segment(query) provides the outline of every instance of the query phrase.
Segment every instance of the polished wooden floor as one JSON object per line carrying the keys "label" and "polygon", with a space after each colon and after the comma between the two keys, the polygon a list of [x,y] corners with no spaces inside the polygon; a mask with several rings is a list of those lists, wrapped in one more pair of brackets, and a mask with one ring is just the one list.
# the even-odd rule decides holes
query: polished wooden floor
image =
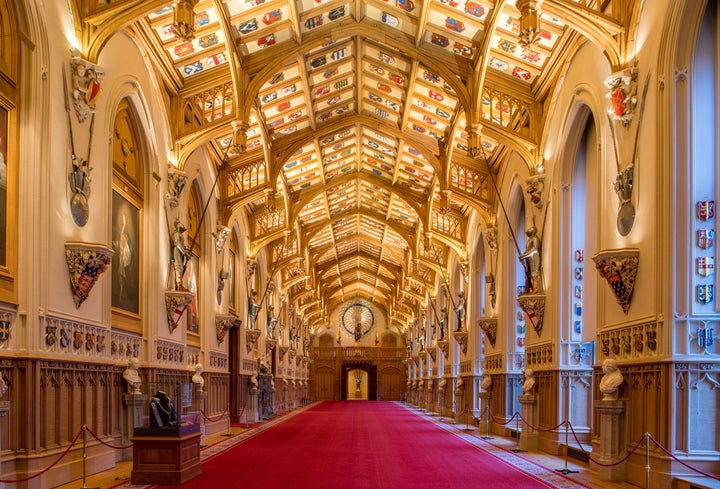
{"label": "polished wooden floor", "polygon": [[[59,489],[98,488],[105,489],[120,485],[129,481],[132,468],[132,461],[124,461],[119,463],[112,469],[87,477],[84,486],[82,480],[74,480],[55,488]],[[596,489],[637,489],[637,486],[625,483],[616,483],[601,481],[597,478],[596,472],[590,470],[587,463],[580,462],[572,458],[567,459],[567,468],[578,472],[570,475],[573,479]],[[553,470],[565,468],[566,459],[562,457],[553,456],[543,452],[532,451],[524,452],[519,455]],[[233,436],[247,432],[248,428],[236,427],[231,427],[229,431],[225,430],[205,437],[202,444],[208,446],[226,439],[229,432]],[[509,450],[517,447],[517,439],[494,436],[493,443]],[[460,424],[455,426],[461,430],[472,429],[472,426]],[[483,434],[475,428],[473,432],[479,436]],[[507,454],[512,457],[516,454]]]}

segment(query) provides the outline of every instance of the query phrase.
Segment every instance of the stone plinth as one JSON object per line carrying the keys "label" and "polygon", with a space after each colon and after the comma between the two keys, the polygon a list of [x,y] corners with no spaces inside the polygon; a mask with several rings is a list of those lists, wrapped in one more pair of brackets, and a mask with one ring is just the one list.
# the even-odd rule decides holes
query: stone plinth
{"label": "stone plinth", "polygon": [[199,400],[199,413],[200,435],[200,441],[201,447],[203,444],[203,440],[206,434],[206,421],[204,413],[205,411],[205,402],[207,398],[207,392],[198,389],[196,393]]}
{"label": "stone plinth", "polygon": [[482,415],[480,421],[480,430],[485,433],[488,437],[492,430],[490,414],[491,414],[489,409],[491,402],[492,393],[489,391],[483,391],[478,393],[478,396],[480,400],[480,407]]}
{"label": "stone plinth", "polygon": [[[122,401],[125,408],[124,424],[122,436],[122,444],[126,445],[130,444],[130,440],[134,435],[134,429],[138,427],[142,427],[143,408],[147,399],[147,395],[134,393],[122,394]],[[128,460],[132,458],[132,448],[123,450],[123,460]]]}
{"label": "stone plinth", "polygon": [[[537,426],[538,420],[537,395],[533,394],[524,394],[517,397],[522,407],[521,406],[522,417],[526,422],[522,422],[522,431],[520,436],[519,445],[522,450],[537,450],[538,446],[538,432],[531,426]],[[528,427],[528,424],[533,425]]]}
{"label": "stone plinth", "polygon": [[[596,404],[596,409],[599,415],[599,426],[600,430],[599,445],[593,445],[592,458],[603,464],[614,464],[626,456],[626,420],[627,400],[598,400]],[[590,460],[590,468],[597,470],[599,479],[606,481],[625,481],[625,462],[608,467],[597,465]]]}
{"label": "stone plinth", "polygon": [[[10,407],[10,402],[8,401],[0,401],[0,417],[4,417],[8,414]],[[5,487],[5,483],[0,482],[0,489],[4,489]],[[0,473],[2,473],[1,466],[0,467]],[[2,448],[1,446],[0,449]]]}

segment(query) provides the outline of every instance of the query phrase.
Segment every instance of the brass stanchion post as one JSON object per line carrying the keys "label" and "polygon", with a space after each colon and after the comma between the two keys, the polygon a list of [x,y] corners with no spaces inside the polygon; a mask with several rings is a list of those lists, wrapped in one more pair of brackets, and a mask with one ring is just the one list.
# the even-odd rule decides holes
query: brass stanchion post
{"label": "brass stanchion post", "polygon": [[565,420],[563,423],[565,424],[565,446],[564,469],[554,469],[557,471],[563,473],[565,476],[569,473],[579,473],[575,470],[570,470],[568,467],[568,447],[569,449],[568,440],[568,429],[569,421]]}
{"label": "brass stanchion post", "polygon": [[528,451],[526,450],[521,449],[519,445],[520,437],[519,422],[520,418],[519,413],[515,413],[516,416],[517,414],[516,423],[516,427],[517,439],[516,448],[511,450],[511,451],[515,453],[526,452]]}
{"label": "brass stanchion post", "polygon": [[646,446],[646,489],[650,489],[650,476],[651,472],[650,457],[650,437],[648,432],[645,432]]}
{"label": "brass stanchion post", "polygon": [[[82,489],[88,489],[86,482],[86,460],[87,456],[86,451],[86,437],[87,429],[85,424],[82,428],[83,434],[83,447],[82,462],[83,484]],[[92,489],[100,489],[100,487]]]}
{"label": "brass stanchion post", "polygon": [[221,435],[224,436],[232,436],[231,432],[230,434],[231,420],[230,409],[230,405],[228,405],[227,412],[227,432]]}
{"label": "brass stanchion post", "polygon": [[487,406],[485,411],[486,421],[486,435],[481,438],[487,440],[491,439],[494,439],[494,437],[489,436],[489,431],[490,411],[489,406]]}

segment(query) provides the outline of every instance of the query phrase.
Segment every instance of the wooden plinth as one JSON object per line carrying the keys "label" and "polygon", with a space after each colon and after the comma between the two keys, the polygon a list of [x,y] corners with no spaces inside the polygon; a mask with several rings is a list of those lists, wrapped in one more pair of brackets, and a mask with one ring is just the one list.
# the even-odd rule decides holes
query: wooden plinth
{"label": "wooden plinth", "polygon": [[148,436],[137,436],[132,438],[133,446],[133,469],[131,473],[131,483],[137,485],[144,485],[165,484],[180,485],[201,473],[200,454],[200,433],[176,437]]}

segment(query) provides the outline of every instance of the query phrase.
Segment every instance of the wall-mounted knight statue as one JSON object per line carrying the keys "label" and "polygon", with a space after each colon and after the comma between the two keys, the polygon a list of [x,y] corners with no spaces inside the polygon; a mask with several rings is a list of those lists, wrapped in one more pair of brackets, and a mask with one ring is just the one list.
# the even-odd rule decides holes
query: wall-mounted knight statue
{"label": "wall-mounted knight statue", "polygon": [[540,239],[537,235],[537,230],[534,225],[526,230],[526,245],[525,252],[519,256],[520,259],[525,269],[525,294],[531,294],[540,292],[539,287],[540,257],[540,251],[541,243]]}
{"label": "wall-mounted knight statue", "polygon": [[186,246],[184,234],[186,230],[186,226],[182,223],[178,217],[174,222],[174,228],[171,237],[171,245],[170,264],[174,279],[174,290],[183,290],[182,280],[185,273],[189,257],[189,253]]}

